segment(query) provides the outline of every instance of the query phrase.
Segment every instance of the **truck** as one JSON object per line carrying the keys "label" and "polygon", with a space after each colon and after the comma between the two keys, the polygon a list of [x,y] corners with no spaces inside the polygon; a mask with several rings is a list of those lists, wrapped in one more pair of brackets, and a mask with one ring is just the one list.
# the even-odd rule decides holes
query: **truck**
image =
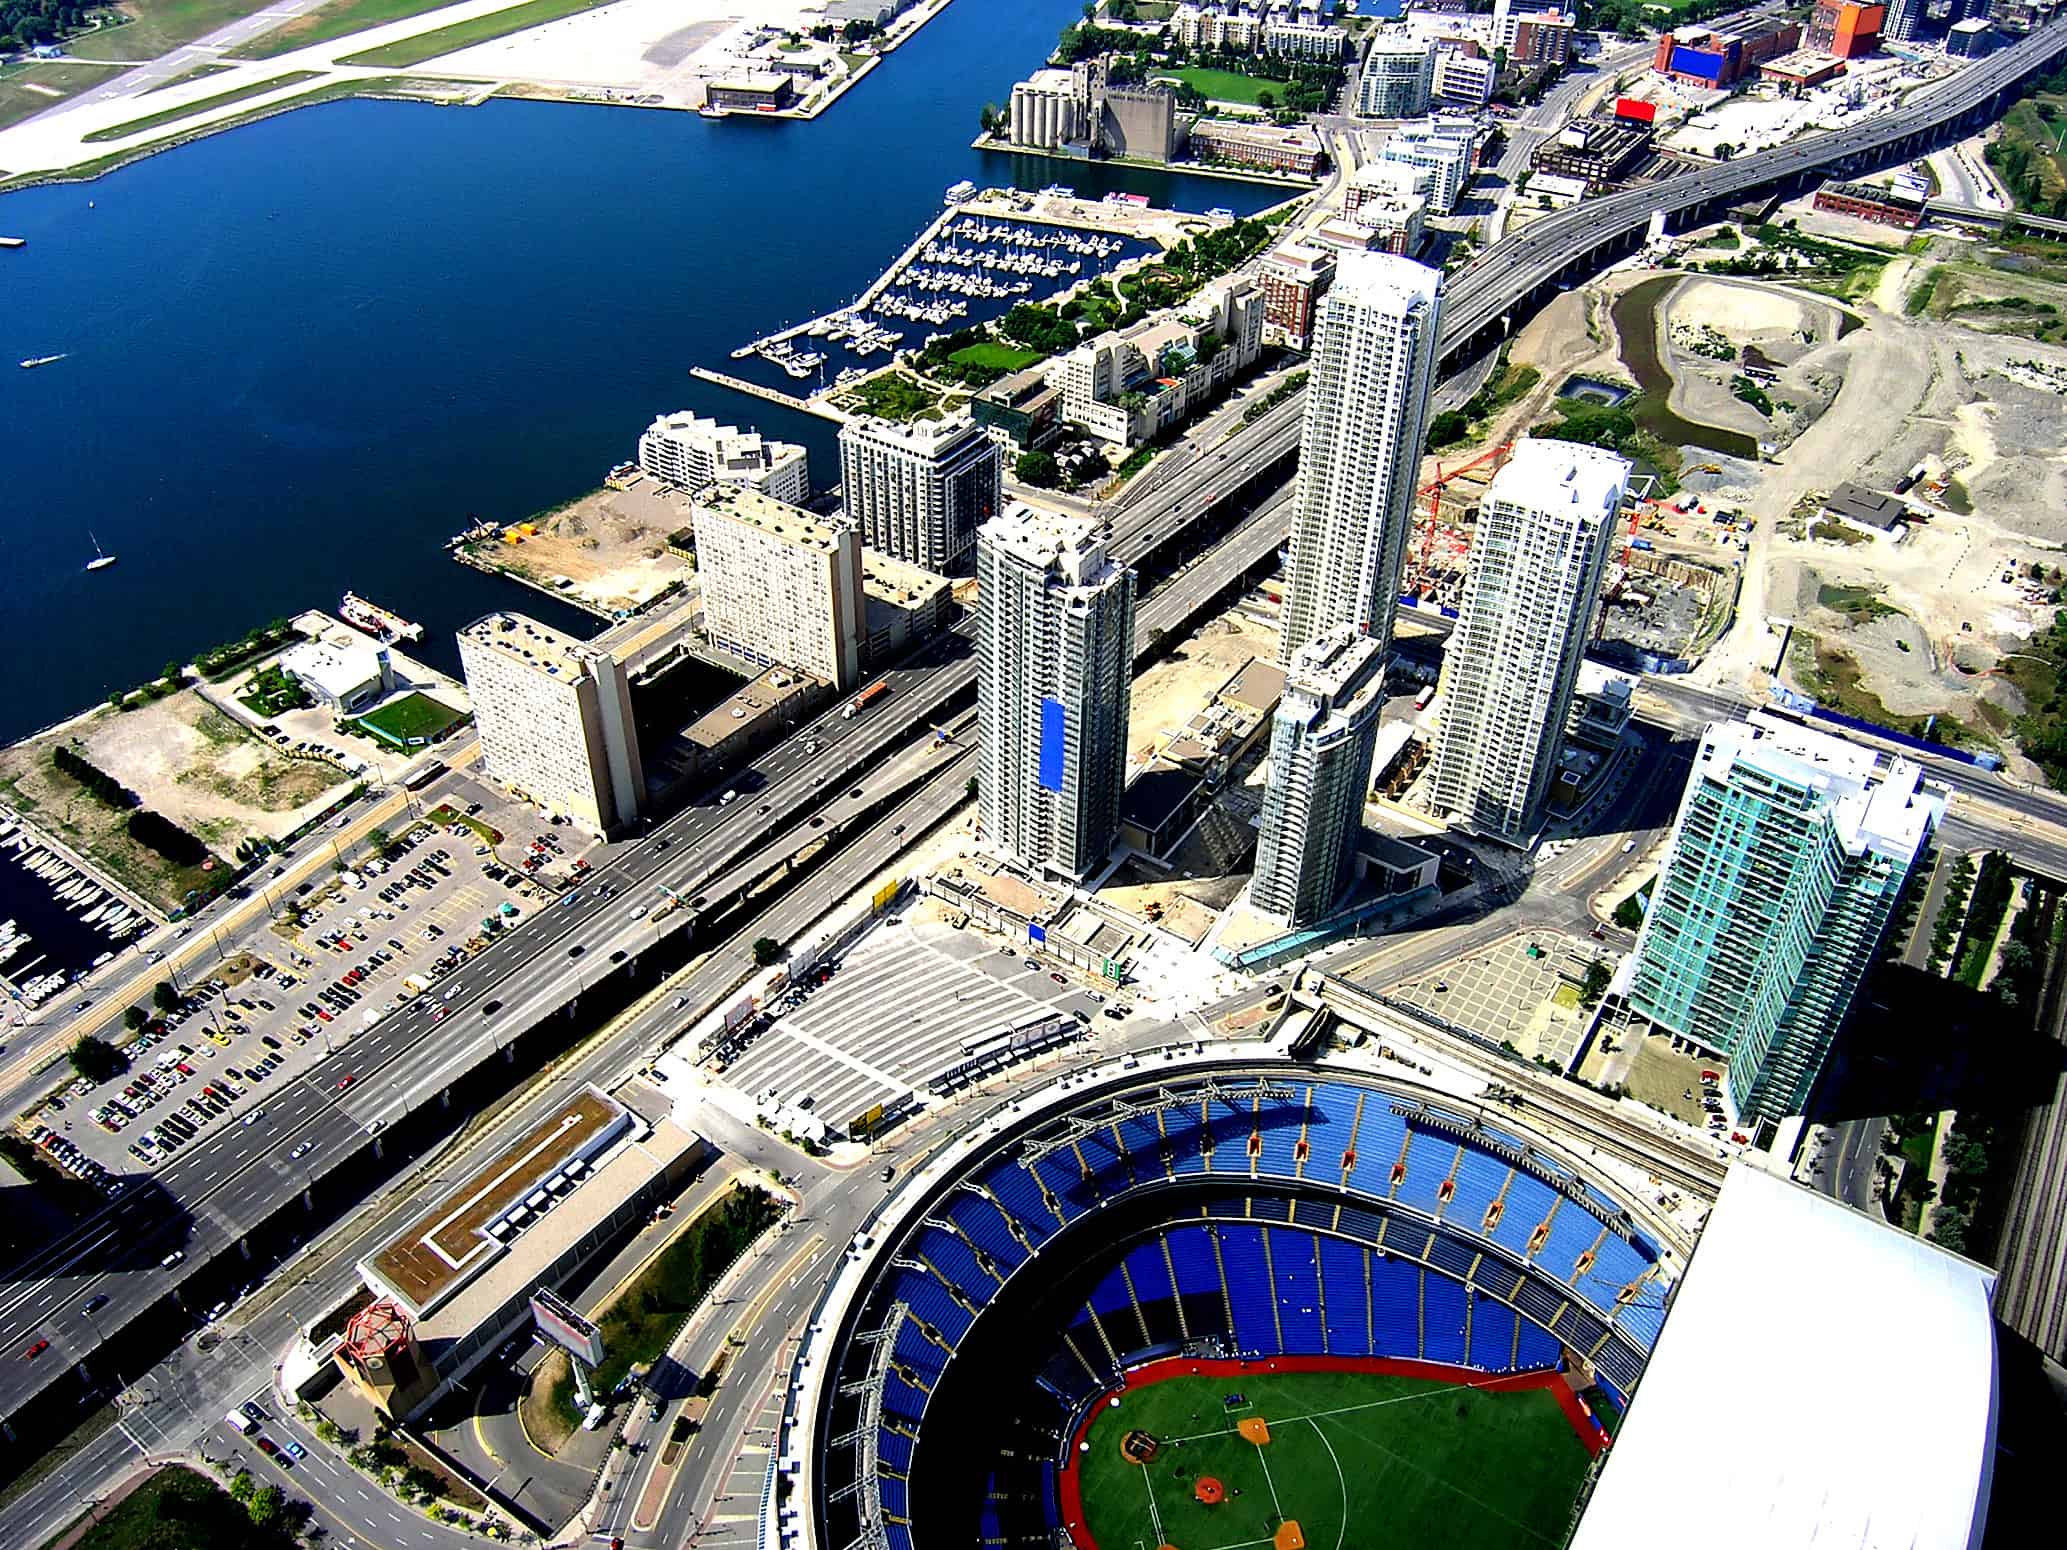
{"label": "truck", "polygon": [[1436,686],[1431,684],[1423,686],[1416,695],[1414,701],[1414,709],[1418,711],[1426,709],[1434,697],[1436,690]]}
{"label": "truck", "polygon": [[842,713],[844,718],[849,720],[889,693],[889,686],[886,679],[878,681],[859,692],[849,703]]}
{"label": "truck", "polygon": [[429,990],[429,985],[420,975],[410,974],[401,981],[401,989],[407,999],[423,994]]}
{"label": "truck", "polygon": [[1631,550],[1647,552],[1654,550],[1655,546],[1651,540],[1642,538],[1630,539],[1629,546]]}

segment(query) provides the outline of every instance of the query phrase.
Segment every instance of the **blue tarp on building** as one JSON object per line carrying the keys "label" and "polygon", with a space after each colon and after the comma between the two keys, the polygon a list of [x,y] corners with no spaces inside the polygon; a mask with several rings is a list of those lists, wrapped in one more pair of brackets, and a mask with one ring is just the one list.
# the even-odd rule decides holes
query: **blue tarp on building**
{"label": "blue tarp on building", "polygon": [[1059,793],[1063,787],[1067,713],[1064,705],[1055,699],[1043,697],[1038,781],[1040,788]]}

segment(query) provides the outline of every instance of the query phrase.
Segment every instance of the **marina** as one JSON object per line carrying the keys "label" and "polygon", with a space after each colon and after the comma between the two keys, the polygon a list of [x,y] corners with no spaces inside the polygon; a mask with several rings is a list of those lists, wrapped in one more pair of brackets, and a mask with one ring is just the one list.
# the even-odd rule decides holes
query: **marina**
{"label": "marina", "polygon": [[[948,333],[995,321],[1017,304],[1053,302],[1087,284],[1153,258],[1190,232],[1228,222],[1232,214],[1199,215],[1157,210],[1144,198],[1083,200],[1067,187],[1051,186],[1034,195],[1008,189],[978,190],[966,180],[949,189],[946,207],[854,301],[839,309],[733,349],[739,376],[697,375],[802,408],[808,398],[843,388]],[[800,392],[776,386],[777,374],[804,385]]]}
{"label": "marina", "polygon": [[108,961],[124,944],[157,925],[155,920],[138,905],[84,870],[75,858],[46,842],[11,809],[0,807],[0,988],[17,1008],[32,1012]]}

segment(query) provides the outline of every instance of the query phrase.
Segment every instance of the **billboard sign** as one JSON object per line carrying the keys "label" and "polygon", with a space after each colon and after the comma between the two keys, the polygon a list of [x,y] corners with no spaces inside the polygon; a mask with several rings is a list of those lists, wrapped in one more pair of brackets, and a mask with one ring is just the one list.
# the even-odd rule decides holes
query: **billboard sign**
{"label": "billboard sign", "polygon": [[531,1296],[530,1305],[536,1327],[546,1338],[566,1351],[578,1361],[591,1368],[600,1366],[604,1358],[604,1346],[599,1330],[553,1292],[539,1287]]}
{"label": "billboard sign", "polygon": [[1037,922],[1029,921],[1027,929],[1029,943],[1045,946],[1047,939],[1047,934],[1044,926]]}
{"label": "billboard sign", "polygon": [[897,880],[884,885],[872,898],[872,907],[878,911],[885,910],[893,904],[902,887],[902,880]]}
{"label": "billboard sign", "polygon": [[1067,723],[1067,708],[1059,701],[1051,697],[1044,697],[1041,704],[1041,726],[1037,782],[1041,790],[1059,793],[1063,789],[1066,757]]}
{"label": "billboard sign", "polygon": [[1655,123],[1656,115],[1656,105],[1648,101],[1626,97],[1619,97],[1616,102],[1614,111],[1616,118],[1650,124]]}

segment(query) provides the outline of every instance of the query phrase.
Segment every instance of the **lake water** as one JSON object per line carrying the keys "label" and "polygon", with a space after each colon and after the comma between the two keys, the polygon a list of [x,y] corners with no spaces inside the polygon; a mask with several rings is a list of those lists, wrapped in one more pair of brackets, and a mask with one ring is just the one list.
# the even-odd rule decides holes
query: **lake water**
{"label": "lake water", "polygon": [[[689,407],[806,444],[820,485],[837,478],[830,425],[690,379],[692,365],[726,368],[737,344],[852,298],[934,214],[954,181],[1143,192],[1160,205],[1254,211],[1281,197],[1265,185],[972,151],[979,110],[1039,63],[1078,6],[1065,0],[958,0],[819,121],[704,120],[693,114],[504,100],[469,109],[351,101],[286,114],[151,158],[95,181],[0,196],[0,229],[31,240],[0,259],[6,302],[0,314],[0,609],[16,659],[0,698],[0,740],[11,740],[155,674],[166,661],[354,589],[426,625],[425,656],[455,669],[454,629],[494,607],[516,606],[572,628],[587,624],[543,597],[451,563],[440,546],[472,514],[512,521],[593,488],[656,413]],[[92,535],[121,563],[89,577]],[[4,363],[63,351],[63,362],[24,372]]]}

